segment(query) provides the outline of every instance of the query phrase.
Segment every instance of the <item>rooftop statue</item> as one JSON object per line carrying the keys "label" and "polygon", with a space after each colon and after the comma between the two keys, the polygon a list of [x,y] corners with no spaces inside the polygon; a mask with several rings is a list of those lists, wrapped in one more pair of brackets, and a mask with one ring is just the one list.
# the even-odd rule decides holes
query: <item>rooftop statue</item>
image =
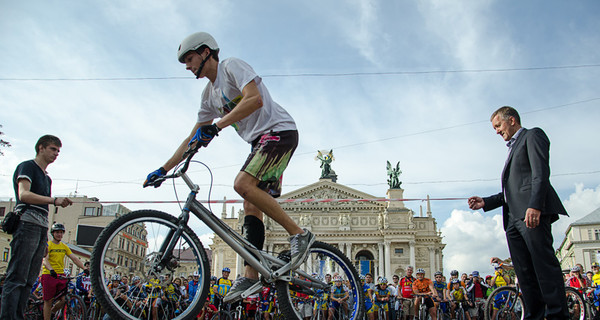
{"label": "rooftop statue", "polygon": [[387,161],[387,173],[389,178],[387,181],[390,189],[401,189],[401,183],[402,183],[399,179],[399,175],[402,173],[399,167],[399,161],[394,169],[389,161]]}
{"label": "rooftop statue", "polygon": [[320,179],[331,179],[335,180],[337,176],[332,168],[331,170],[331,164],[335,159],[333,156],[333,149],[328,152],[323,150],[324,151],[318,151],[318,153],[316,157],[315,156],[315,160],[320,160],[321,162],[320,166],[322,169],[321,175]]}

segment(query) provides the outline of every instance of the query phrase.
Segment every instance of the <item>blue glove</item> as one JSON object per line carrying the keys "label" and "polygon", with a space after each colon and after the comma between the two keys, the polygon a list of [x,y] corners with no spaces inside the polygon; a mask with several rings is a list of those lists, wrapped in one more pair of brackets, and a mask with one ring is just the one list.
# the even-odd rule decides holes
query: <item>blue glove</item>
{"label": "blue glove", "polygon": [[199,128],[194,136],[187,145],[189,146],[196,142],[198,142],[200,146],[206,147],[215,136],[218,136],[218,132],[221,130],[216,124],[204,125]]}
{"label": "blue glove", "polygon": [[158,179],[158,178],[163,176],[166,175],[167,171],[162,167],[160,167],[160,168],[150,173],[147,177],[147,178],[143,184],[144,188],[148,186],[152,185],[156,188],[160,186],[162,182],[163,181],[161,181],[156,184],[153,183]]}

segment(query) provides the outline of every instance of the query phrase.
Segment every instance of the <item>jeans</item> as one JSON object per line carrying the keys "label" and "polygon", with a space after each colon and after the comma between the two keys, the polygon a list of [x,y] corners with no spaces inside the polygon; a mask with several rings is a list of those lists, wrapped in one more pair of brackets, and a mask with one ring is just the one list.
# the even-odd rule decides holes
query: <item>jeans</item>
{"label": "jeans", "polygon": [[40,272],[43,258],[45,254],[48,239],[47,234],[48,228],[39,226],[28,222],[20,221],[17,229],[13,235],[11,243],[11,257],[8,265],[6,277],[2,292],[0,316],[0,320],[5,320],[23,319],[23,317],[31,291],[33,285]]}

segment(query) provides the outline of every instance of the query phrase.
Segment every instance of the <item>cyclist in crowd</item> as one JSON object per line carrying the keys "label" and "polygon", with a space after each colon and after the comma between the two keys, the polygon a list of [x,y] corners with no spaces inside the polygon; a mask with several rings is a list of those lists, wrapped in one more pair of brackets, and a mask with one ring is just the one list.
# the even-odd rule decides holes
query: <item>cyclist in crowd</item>
{"label": "cyclist in crowd", "polygon": [[413,283],[417,280],[413,275],[413,266],[406,266],[406,274],[399,282],[399,288],[397,296],[401,302],[404,313],[404,320],[412,319],[416,313],[415,312],[414,302],[413,287]]}
{"label": "cyclist in crowd", "polygon": [[65,302],[65,296],[61,297],[60,301],[53,306],[52,301],[56,294],[66,287],[68,280],[59,278],[59,276],[64,277],[64,266],[65,256],[69,257],[77,266],[89,273],[89,269],[77,258],[66,244],[62,243],[62,240],[65,230],[64,224],[56,223],[52,225],[50,232],[52,236],[52,240],[48,241],[48,251],[43,260],[42,275],[41,283],[42,281],[44,306],[43,310],[45,320],[50,320],[52,314],[63,306]]}
{"label": "cyclist in crowd", "polygon": [[448,281],[448,288],[447,286],[448,291],[452,290],[452,280],[457,279],[461,285],[461,286],[465,287],[465,283],[460,280],[459,277],[459,272],[456,270],[452,270],[450,273],[451,276],[449,280]]}
{"label": "cyclist in crowd", "polygon": [[275,288],[272,286],[264,286],[260,294],[259,293],[260,299],[260,303],[261,311],[263,315],[263,319],[268,320],[272,318],[272,314],[274,311],[275,303]]}
{"label": "cyclist in crowd", "polygon": [[217,276],[211,276],[209,286],[209,292],[208,296],[210,300],[210,304],[213,304],[214,306],[215,300],[215,293],[217,288],[216,287]]}
{"label": "cyclist in crowd", "polygon": [[443,313],[447,313],[448,309],[448,294],[447,285],[444,279],[443,275],[441,271],[437,271],[434,275],[434,279],[433,286],[437,294],[437,298],[435,302],[436,306],[439,304],[441,309]]}
{"label": "cyclist in crowd", "polygon": [[188,284],[188,295],[187,293],[188,298],[188,302],[191,302],[194,298],[197,292],[199,284],[199,274],[196,270],[192,275],[192,279]]}
{"label": "cyclist in crowd", "polygon": [[451,299],[451,314],[453,319],[457,318],[456,317],[455,312],[458,307],[458,304],[461,304],[463,309],[464,309],[467,320],[471,319],[468,311],[469,307],[467,301],[467,293],[465,289],[461,284],[457,276],[456,278],[452,279],[450,284],[452,289],[449,293],[450,301]]}
{"label": "cyclist in crowd", "polygon": [[399,303],[396,298],[398,294],[399,276],[395,274],[392,277],[392,282],[388,284],[388,287],[387,287],[390,292],[389,308],[391,312],[390,313],[390,319],[392,320],[396,320],[396,313],[398,309],[398,305]]}
{"label": "cyclist in crowd", "polygon": [[222,269],[222,277],[217,280],[216,285],[215,302],[215,306],[216,306],[218,310],[221,303],[222,303],[224,298],[228,293],[231,287],[233,282],[229,278],[230,272],[230,268],[226,267]]}
{"label": "cyclist in crowd", "polygon": [[485,298],[484,293],[487,292],[487,288],[481,281],[478,271],[473,271],[471,280],[467,281],[466,288],[467,292],[471,306],[470,310],[472,319],[479,319],[479,311],[482,307],[485,302]]}
{"label": "cyclist in crowd", "polygon": [[413,283],[413,294],[415,297],[415,313],[419,308],[421,303],[421,299],[424,298],[424,302],[429,313],[432,319],[436,319],[437,311],[433,302],[433,298],[437,297],[437,293],[433,286],[433,282],[429,278],[425,278],[425,273],[424,269],[420,268],[416,270],[416,279]]}
{"label": "cyclist in crowd", "polygon": [[207,298],[201,311],[197,318],[203,320],[211,320],[216,313],[218,312],[218,309],[210,302],[209,298]]}
{"label": "cyclist in crowd", "polygon": [[[298,144],[298,134],[295,122],[288,112],[273,100],[263,81],[247,63],[237,58],[229,58],[219,63],[219,48],[215,39],[209,33],[199,32],[184,38],[178,50],[178,60],[198,78],[205,78],[209,80],[202,94],[202,100],[196,123],[190,133],[179,146],[171,158],[161,167],[148,175],[144,186],[148,186],[181,162],[184,153],[190,144],[195,143],[206,147],[222,129],[232,126],[243,139],[251,145],[251,152],[234,181],[234,190],[244,198],[244,232],[247,240],[260,250],[264,247],[264,232],[263,213],[281,225],[290,234],[291,254],[291,266],[296,267],[304,261],[315,238],[310,231],[300,228],[281,207],[274,198],[281,194],[282,175]],[[242,293],[258,283],[258,272],[246,264],[244,276],[237,279],[235,284],[224,301],[229,303],[240,299]]]}
{"label": "cyclist in crowd", "polygon": [[[86,303],[88,303],[90,299],[91,291],[91,279],[89,273],[84,270],[77,276],[76,283],[76,293],[83,298]],[[90,261],[86,261],[84,264],[85,268],[89,270]]]}
{"label": "cyclist in crowd", "polygon": [[375,286],[373,282],[373,277],[371,273],[366,273],[365,278],[365,282],[363,285],[363,290],[365,298],[365,309],[367,316],[369,320],[374,320],[375,318],[374,292]]}
{"label": "cyclist in crowd", "polygon": [[391,294],[387,286],[388,282],[386,278],[381,278],[378,284],[374,290],[375,312],[379,313],[379,309],[384,310],[385,315],[385,319],[389,319],[389,302]]}
{"label": "cyclist in crowd", "polygon": [[571,272],[570,276],[565,283],[566,286],[568,286],[572,287],[576,289],[583,295],[583,293],[584,289],[588,287],[586,278],[585,278],[581,275],[581,271],[579,267],[575,266],[571,268]]}
{"label": "cyclist in crowd", "polygon": [[248,296],[245,300],[244,298],[243,303],[245,306],[245,314],[247,319],[252,319],[254,318],[256,314],[258,309],[258,305],[260,301],[260,298],[258,293]]}
{"label": "cyclist in crowd", "polygon": [[342,282],[342,278],[337,274],[334,279],[334,285],[331,289],[330,298],[331,301],[329,307],[329,315],[328,319],[333,319],[335,313],[343,312],[346,313],[348,312],[348,306],[347,301],[349,297],[349,292],[348,288],[344,286]]}
{"label": "cyclist in crowd", "polygon": [[492,275],[490,281],[489,285],[494,289],[503,286],[511,284],[511,281],[509,276],[500,265],[496,264],[494,266],[495,271],[493,277]]}

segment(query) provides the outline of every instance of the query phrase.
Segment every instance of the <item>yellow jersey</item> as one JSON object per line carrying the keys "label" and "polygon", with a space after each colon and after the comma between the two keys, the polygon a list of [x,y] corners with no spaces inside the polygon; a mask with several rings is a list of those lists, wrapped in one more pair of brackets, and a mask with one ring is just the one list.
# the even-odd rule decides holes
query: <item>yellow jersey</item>
{"label": "yellow jersey", "polygon": [[[64,270],[64,257],[73,254],[69,247],[65,244],[61,242],[59,244],[55,244],[51,239],[48,243],[48,256],[47,260],[50,264],[53,270],[58,274],[63,274]],[[50,274],[50,271],[44,265],[42,274]]]}

